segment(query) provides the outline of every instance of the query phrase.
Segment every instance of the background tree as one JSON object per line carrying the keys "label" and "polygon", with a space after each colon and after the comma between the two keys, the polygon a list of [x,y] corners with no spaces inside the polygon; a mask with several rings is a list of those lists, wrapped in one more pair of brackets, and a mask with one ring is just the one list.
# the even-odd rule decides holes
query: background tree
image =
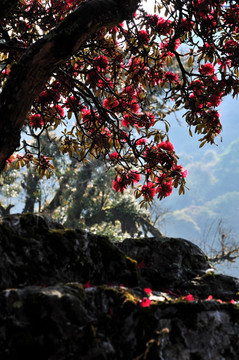
{"label": "background tree", "polygon": [[12,202],[12,198],[16,197],[20,192],[21,190],[21,184],[16,180],[17,178],[18,171],[13,169],[9,169],[8,171],[4,172],[0,175],[0,184],[1,188],[0,197],[0,215],[3,216],[9,215],[11,210],[14,206]]}
{"label": "background tree", "polygon": [[[53,159],[55,169],[53,178],[49,180],[40,179],[37,173],[33,173],[31,166],[27,171],[22,169],[18,176],[18,184],[23,185],[18,187],[18,191],[12,194],[18,197],[18,205],[14,199],[10,202],[10,193],[7,199],[11,205],[16,204],[18,211],[21,207],[22,212],[32,212],[37,211],[52,217],[66,226],[73,227],[82,227],[94,232],[107,234],[114,238],[122,238],[128,236],[139,236],[140,234],[147,236],[149,233],[155,236],[161,235],[159,231],[153,224],[148,211],[139,209],[137,201],[129,188],[123,195],[112,190],[112,181],[114,177],[114,170],[106,167],[102,160],[90,160],[82,167],[75,158],[70,159],[57,153],[54,137],[52,135],[51,147],[48,151]],[[9,175],[8,182],[3,183],[3,189],[9,190]],[[8,172],[15,174],[16,170],[10,168]],[[8,209],[7,204],[3,204],[3,209]]]}

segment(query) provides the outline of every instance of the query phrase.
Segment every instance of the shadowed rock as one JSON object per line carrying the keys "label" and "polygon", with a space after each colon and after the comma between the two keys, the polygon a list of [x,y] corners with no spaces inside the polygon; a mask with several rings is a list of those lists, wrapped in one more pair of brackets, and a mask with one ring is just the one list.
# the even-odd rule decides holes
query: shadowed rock
{"label": "shadowed rock", "polygon": [[121,243],[112,243],[107,238],[87,233],[79,229],[73,230],[66,229],[50,220],[38,215],[11,215],[0,220],[0,359],[7,360],[41,360],[79,360],[112,360],[116,359],[135,360],[151,359],[156,360],[237,360],[239,352],[239,285],[238,279],[206,271],[211,267],[206,257],[198,247],[185,240],[162,237],[150,239],[128,239]]}

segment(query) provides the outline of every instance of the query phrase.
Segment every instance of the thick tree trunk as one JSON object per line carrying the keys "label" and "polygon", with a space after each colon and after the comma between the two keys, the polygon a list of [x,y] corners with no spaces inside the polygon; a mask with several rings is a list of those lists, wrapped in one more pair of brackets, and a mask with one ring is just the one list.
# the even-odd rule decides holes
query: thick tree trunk
{"label": "thick tree trunk", "polygon": [[25,200],[25,204],[24,208],[22,212],[25,213],[34,213],[34,211],[36,200],[36,193],[39,188],[39,183],[40,179],[38,175],[32,172],[33,171],[29,169],[27,176],[25,179],[26,183],[23,186],[26,192]]}
{"label": "thick tree trunk", "polygon": [[[53,30],[51,32],[28,48],[16,65],[12,66],[11,73],[0,95],[0,171],[3,170],[6,161],[19,145],[21,129],[32,104],[44,85],[58,66],[79,50],[84,44],[91,34],[105,26],[113,26],[131,17],[133,12],[135,11],[140,0],[88,0],[80,5],[77,10],[72,13]],[[0,4],[7,4],[5,0],[0,0]],[[6,11],[10,11],[12,7],[6,8]]]}
{"label": "thick tree trunk", "polygon": [[0,0],[0,20],[9,14],[16,6],[19,0]]}

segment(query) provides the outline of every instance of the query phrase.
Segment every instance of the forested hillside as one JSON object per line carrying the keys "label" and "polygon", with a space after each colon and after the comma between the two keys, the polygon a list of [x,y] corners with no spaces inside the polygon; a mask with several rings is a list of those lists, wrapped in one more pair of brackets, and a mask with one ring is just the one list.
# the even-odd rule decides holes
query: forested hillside
{"label": "forested hillside", "polygon": [[[224,117],[224,126],[221,139],[216,146],[205,145],[203,148],[199,149],[199,145],[195,141],[195,136],[192,138],[188,137],[186,127],[178,125],[171,129],[171,134],[174,138],[175,147],[179,153],[183,163],[188,172],[187,185],[189,189],[184,196],[178,196],[175,191],[170,198],[162,201],[162,205],[168,208],[169,212],[163,224],[162,231],[168,235],[173,236],[180,236],[194,241],[200,243],[207,236],[211,237],[207,241],[212,241],[215,234],[217,223],[222,220],[224,228],[231,232],[236,242],[239,235],[239,223],[238,219],[239,209],[239,133],[238,112],[235,99],[228,98],[222,103],[221,112]],[[181,117],[180,112],[177,116],[180,122]],[[236,271],[238,275],[238,269]]]}

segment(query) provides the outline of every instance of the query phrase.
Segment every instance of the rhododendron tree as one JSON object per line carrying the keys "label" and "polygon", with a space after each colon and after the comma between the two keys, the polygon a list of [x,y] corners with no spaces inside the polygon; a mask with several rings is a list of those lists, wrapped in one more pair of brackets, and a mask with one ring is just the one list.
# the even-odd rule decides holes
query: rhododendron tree
{"label": "rhododendron tree", "polygon": [[[42,146],[41,137],[53,129],[59,133],[59,152],[76,158],[83,163],[90,157],[103,159],[117,171],[112,188],[122,193],[129,187],[135,188],[135,194],[144,204],[152,201],[155,196],[162,198],[170,195],[174,187],[179,187],[179,194],[184,193],[186,173],[179,161],[168,135],[169,124],[163,108],[154,107],[154,112],[150,110],[151,93],[156,90],[162,94],[165,103],[173,103],[173,109],[183,108],[190,135],[194,132],[200,135],[201,147],[207,142],[213,144],[222,129],[218,107],[223,97],[230,93],[234,96],[238,94],[239,84],[238,78],[239,52],[238,34],[239,24],[239,6],[236,1],[208,0],[183,1],[177,0],[155,0],[154,14],[146,14],[142,0],[16,0],[10,1],[0,0],[0,80],[1,84],[0,103],[0,169],[24,166],[32,166],[40,176],[50,177],[54,169],[46,147]],[[33,145],[32,138],[38,143]]]}

